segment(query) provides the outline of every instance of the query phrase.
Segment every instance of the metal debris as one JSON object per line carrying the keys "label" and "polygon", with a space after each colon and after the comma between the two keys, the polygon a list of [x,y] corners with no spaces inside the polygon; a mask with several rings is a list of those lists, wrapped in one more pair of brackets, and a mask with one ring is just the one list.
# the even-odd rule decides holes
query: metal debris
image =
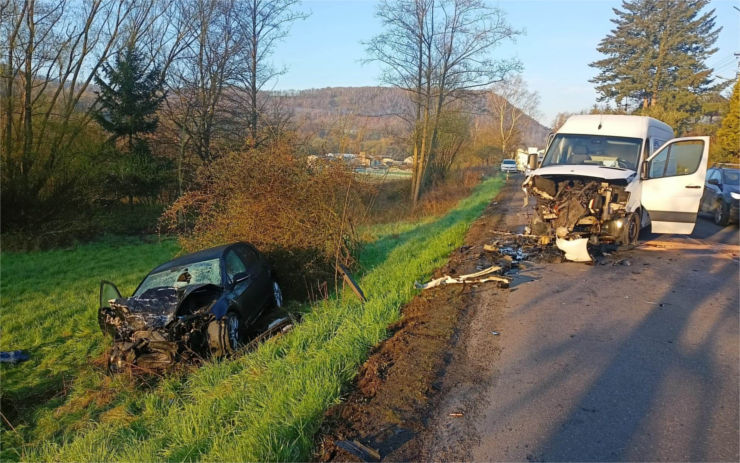
{"label": "metal debris", "polygon": [[336,441],[336,445],[358,457],[363,461],[367,462],[370,461],[381,461],[381,456],[377,450],[367,446],[356,440],[348,441],[350,440],[342,440]]}
{"label": "metal debris", "polygon": [[462,275],[458,277],[452,277],[448,275],[432,280],[427,283],[423,284],[416,282],[414,284],[417,289],[426,289],[447,284],[484,283],[484,282],[495,281],[504,283],[508,285],[510,279],[490,274],[502,271],[502,267],[498,266],[492,266],[478,272],[470,274]]}

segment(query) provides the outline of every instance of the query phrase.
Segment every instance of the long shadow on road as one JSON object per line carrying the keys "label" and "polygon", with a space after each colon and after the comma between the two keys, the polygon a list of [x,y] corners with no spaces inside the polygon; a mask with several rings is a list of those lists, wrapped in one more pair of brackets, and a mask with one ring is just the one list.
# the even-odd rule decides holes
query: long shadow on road
{"label": "long shadow on road", "polygon": [[[738,460],[738,415],[737,410],[738,380],[716,362],[723,349],[736,356],[738,346],[717,346],[721,331],[729,329],[732,339],[737,342],[738,309],[736,300],[715,301],[713,314],[704,307],[715,294],[737,288],[737,261],[724,261],[702,276],[702,285],[713,287],[714,291],[686,290],[697,287],[698,274],[690,270],[694,267],[707,268],[706,259],[694,258],[666,278],[675,278],[672,288],[683,290],[681,304],[676,303],[674,291],[667,291],[638,325],[623,341],[609,363],[572,408],[560,425],[538,450],[535,457],[550,461],[665,460]],[[696,310],[704,310],[703,320],[709,323],[698,322]],[[689,441],[666,442],[686,435]],[[555,351],[568,349],[567,341]],[[717,428],[731,435],[716,435]],[[675,410],[685,410],[684,416],[677,416]],[[693,334],[686,331],[695,328],[701,331]],[[687,337],[698,342],[686,342]]]}

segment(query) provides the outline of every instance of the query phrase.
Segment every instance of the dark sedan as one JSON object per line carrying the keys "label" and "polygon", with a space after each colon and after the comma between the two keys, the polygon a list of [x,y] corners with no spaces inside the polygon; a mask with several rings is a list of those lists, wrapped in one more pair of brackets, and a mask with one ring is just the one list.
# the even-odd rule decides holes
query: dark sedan
{"label": "dark sedan", "polygon": [[105,281],[101,282],[100,293],[99,323],[103,331],[113,336],[114,344],[109,360],[109,367],[115,371],[127,366],[137,366],[146,370],[166,367],[181,359],[207,355],[222,356],[234,351],[243,339],[245,330],[258,319],[265,309],[271,305],[282,306],[282,293],[264,257],[252,246],[246,243],[233,243],[182,256],[156,267],[144,278],[130,298],[123,298],[114,284]]}
{"label": "dark sedan", "polygon": [[718,164],[707,170],[706,183],[700,206],[700,211],[711,213],[716,224],[724,226],[731,222],[738,222],[740,206],[740,168],[734,165]]}

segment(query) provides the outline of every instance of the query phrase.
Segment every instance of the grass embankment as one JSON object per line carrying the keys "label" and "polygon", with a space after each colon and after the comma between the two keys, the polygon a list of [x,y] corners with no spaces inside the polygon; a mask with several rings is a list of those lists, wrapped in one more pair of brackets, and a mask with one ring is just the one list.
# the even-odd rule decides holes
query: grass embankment
{"label": "grass embankment", "polygon": [[[370,299],[363,306],[349,293],[315,304],[300,325],[289,334],[265,343],[255,352],[227,361],[208,363],[189,375],[171,375],[150,389],[130,390],[123,378],[105,379],[100,371],[87,373],[85,381],[77,380],[72,392],[58,408],[42,407],[35,413],[36,426],[24,432],[26,444],[21,458],[28,460],[69,461],[133,461],[192,460],[241,461],[306,460],[310,458],[314,436],[328,407],[339,400],[342,389],[352,380],[371,347],[386,337],[386,326],[398,319],[400,307],[414,297],[413,281],[427,279],[434,269],[442,265],[451,251],[461,245],[466,231],[502,184],[501,179],[491,179],[479,185],[471,195],[442,217],[414,223],[398,223],[374,227],[368,231],[371,239],[359,256],[359,282]],[[73,322],[71,330],[85,330],[85,335],[98,340],[89,349],[91,356],[101,351],[94,313],[97,281],[91,281],[84,311],[93,313],[79,318],[79,328]],[[152,256],[148,256],[146,265],[139,263],[127,278],[133,282],[149,269]],[[83,361],[87,351],[69,347],[75,362]],[[8,311],[18,311],[12,305],[3,308],[3,320],[12,318]],[[102,395],[96,387],[108,390],[118,387],[125,390]],[[53,298],[54,291],[48,289],[42,297]],[[3,341],[4,348],[21,346]],[[16,367],[19,371],[28,369],[27,364]],[[89,275],[102,275],[90,269]],[[44,282],[43,288],[56,288]],[[16,323],[14,330],[24,329]],[[53,307],[52,301],[43,306]]]}

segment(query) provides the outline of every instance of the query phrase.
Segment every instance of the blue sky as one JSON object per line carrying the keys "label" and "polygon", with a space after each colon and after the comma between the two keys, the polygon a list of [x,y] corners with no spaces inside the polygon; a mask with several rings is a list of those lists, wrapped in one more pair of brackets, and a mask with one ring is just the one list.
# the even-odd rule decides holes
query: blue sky
{"label": "blue sky", "polygon": [[[587,65],[601,56],[596,52],[597,43],[612,29],[612,8],[621,6],[621,0],[489,0],[490,4],[505,10],[510,25],[526,32],[513,44],[506,44],[493,52],[496,57],[518,57],[524,65],[523,75],[530,88],[538,92],[541,99],[539,120],[546,125],[550,124],[558,112],[574,112],[589,108],[595,103],[596,95],[589,80],[596,72]],[[286,66],[287,71],[276,83],[274,88],[282,90],[316,88],[335,86],[362,86],[379,84],[380,67],[376,63],[362,64],[366,54],[362,44],[380,31],[380,25],[375,17],[376,0],[304,0],[302,9],[311,13],[308,18],[293,25],[287,38],[280,43],[273,58],[274,64]],[[716,69],[718,75],[727,78],[734,77],[738,64],[732,53],[740,53],[740,13],[733,6],[740,8],[740,0],[715,0],[709,5],[716,10],[717,23],[723,28],[717,43],[719,51],[708,60],[708,64]]]}

